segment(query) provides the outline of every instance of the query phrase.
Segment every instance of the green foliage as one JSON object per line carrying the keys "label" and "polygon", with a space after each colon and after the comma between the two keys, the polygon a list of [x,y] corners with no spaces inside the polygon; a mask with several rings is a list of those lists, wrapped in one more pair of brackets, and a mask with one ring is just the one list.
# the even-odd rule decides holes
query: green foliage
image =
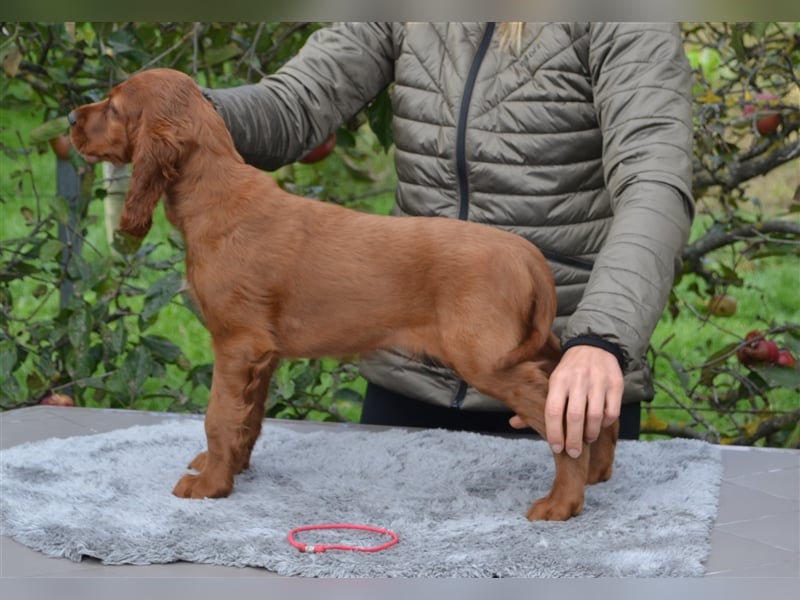
{"label": "green foliage", "polygon": [[[8,196],[31,188],[30,199],[9,198],[7,206],[22,206],[24,231],[3,237],[0,249],[0,406],[6,408],[36,402],[50,393],[68,391],[83,405],[203,411],[211,375],[208,336],[189,329],[200,326],[181,290],[182,247],[159,216],[147,243],[123,257],[109,252],[98,240],[92,214],[104,192],[77,157],[72,157],[83,178],[78,239],[83,241],[83,252],[74,252],[56,234],[57,223],[68,223],[71,212],[63,201],[44,202],[30,167],[31,149],[47,151],[46,141],[65,132],[64,114],[74,106],[103,97],[110,86],[143,67],[170,66],[191,74],[202,85],[225,87],[258,80],[291,58],[319,23],[6,23],[0,47],[0,101],[5,109],[28,115],[34,110],[41,125],[20,144],[0,143],[6,161],[25,161],[27,166],[9,169]],[[644,419],[644,431],[654,435],[681,435],[727,442],[797,447],[800,443],[799,370],[770,364],[744,365],[736,358],[748,331],[757,329],[800,358],[800,317],[796,301],[796,263],[800,241],[798,178],[779,175],[787,190],[772,183],[783,165],[797,165],[800,154],[800,84],[795,66],[800,63],[800,27],[797,23],[683,24],[687,52],[694,70],[695,124],[694,192],[698,202],[698,217],[669,306],[654,336],[651,358],[656,374],[657,394]],[[330,158],[313,165],[292,164],[275,173],[282,185],[296,193],[367,210],[387,212],[392,203],[391,115],[388,91],[383,93],[365,112],[337,132],[338,144]],[[356,420],[364,385],[352,362],[306,360],[283,363],[274,378],[267,412],[272,417]],[[731,315],[712,310],[714,299],[725,296],[739,301]],[[59,304],[59,291],[65,283],[75,286],[67,304]],[[769,185],[756,183],[769,174]]]}
{"label": "green foliage", "polygon": [[[47,151],[47,142],[67,131],[64,114],[75,105],[100,99],[112,85],[138,69],[167,65],[193,74],[201,84],[224,87],[257,80],[293,56],[309,34],[321,24],[307,23],[196,24],[108,23],[48,24],[4,24],[9,35],[0,46],[5,77],[0,76],[0,96],[4,106],[24,114],[34,109],[46,120],[31,131],[21,149],[5,135],[0,145],[6,159],[26,162],[22,168],[6,170],[17,183],[15,193],[29,187],[32,195],[20,208],[28,223],[18,237],[3,234],[0,251],[3,260],[0,275],[0,409],[36,403],[54,393],[68,393],[80,405],[171,410],[203,411],[207,402],[212,357],[208,339],[182,339],[183,323],[198,320],[182,290],[183,247],[177,235],[166,235],[167,226],[158,219],[148,240],[168,239],[167,243],[140,245],[117,237],[114,254],[92,235],[96,219],[88,215],[94,198],[104,198],[106,190],[94,181],[94,171],[73,155],[73,164],[81,175],[80,224],[74,241],[84,248],[63,262],[64,244],[58,237],[57,224],[66,225],[73,211],[62,198],[43,208],[36,182],[42,175],[30,167],[31,146],[40,153]],[[364,124],[375,111],[384,111],[389,99],[385,94],[364,114],[339,132],[340,144],[329,158],[314,165],[289,165],[276,174],[282,184],[298,193],[364,209],[389,211],[394,175],[382,150],[391,143],[384,126],[381,144]],[[357,420],[364,386],[351,362],[287,361],[274,377],[267,414],[280,417]],[[59,306],[60,289],[73,284],[67,306]],[[16,207],[20,200],[1,198]]]}
{"label": "green foliage", "polygon": [[[121,408],[156,408],[172,410],[197,410],[201,408],[191,400],[194,391],[209,384],[210,370],[206,364],[192,367],[181,349],[173,341],[150,331],[158,314],[168,303],[179,301],[182,278],[179,270],[182,257],[180,241],[176,236],[169,239],[172,250],[168,259],[156,259],[154,244],[143,244],[135,254],[115,256],[98,253],[91,247],[83,253],[73,252],[56,235],[57,224],[66,224],[68,216],[59,199],[52,208],[30,222],[30,232],[25,237],[0,240],[0,253],[3,257],[0,280],[0,407],[7,408],[36,402],[55,392],[77,397],[85,405]],[[33,282],[32,300],[21,304],[16,296],[29,292]],[[66,284],[72,291],[59,302],[59,292]],[[143,284],[142,272],[156,278],[152,284]],[[168,370],[172,373],[168,384],[165,379]]]}
{"label": "green foliage", "polygon": [[[690,243],[684,251],[684,269],[672,293],[667,313],[654,339],[652,354],[658,392],[643,429],[649,432],[691,436],[732,443],[796,446],[800,443],[799,370],[772,364],[744,365],[736,358],[747,333],[755,329],[799,357],[800,315],[796,308],[797,257],[800,253],[800,179],[789,178],[795,188],[780,193],[775,185],[753,185],[755,178],[774,172],[784,163],[797,164],[800,153],[800,83],[795,66],[800,62],[800,27],[797,23],[684,24],[687,54],[694,69],[695,148],[694,189],[699,214]],[[769,307],[783,288],[792,298],[784,313],[789,320],[779,321]],[[684,328],[690,328],[695,339],[702,330],[706,342],[699,348],[672,343]],[[776,281],[759,281],[758,271],[763,268],[786,272],[790,281],[782,288]],[[747,306],[738,301],[754,294],[758,297]],[[733,309],[717,310],[722,297]],[[658,410],[666,406],[677,411]]]}
{"label": "green foliage", "polygon": [[335,360],[302,359],[302,360],[284,362],[274,375],[267,408],[267,416],[279,418],[309,419],[327,421],[357,421],[364,390],[364,382],[359,378],[357,365],[349,362],[342,362]]}
{"label": "green foliage", "polygon": [[[322,25],[317,23],[114,23],[27,23],[3,23],[4,38],[0,46],[0,56],[6,77],[0,81],[0,102],[6,108],[20,108],[36,101],[46,107],[45,120],[63,116],[72,107],[102,98],[110,87],[136,71],[157,66],[175,68],[191,74],[205,85],[224,87],[257,80],[277,68],[297,52],[311,32]],[[24,80],[25,86],[10,85],[14,80]]]}

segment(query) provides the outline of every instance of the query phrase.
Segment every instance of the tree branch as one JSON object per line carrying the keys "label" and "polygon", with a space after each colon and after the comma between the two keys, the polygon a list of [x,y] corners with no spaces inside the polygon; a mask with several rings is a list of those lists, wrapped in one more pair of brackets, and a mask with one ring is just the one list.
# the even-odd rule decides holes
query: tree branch
{"label": "tree branch", "polygon": [[781,147],[767,155],[759,158],[755,157],[740,162],[734,158],[730,163],[729,167],[721,177],[719,173],[709,171],[699,161],[695,161],[693,180],[693,189],[697,192],[715,185],[720,185],[726,190],[731,190],[740,184],[757,176],[765,174],[783,164],[800,157],[800,138]]}
{"label": "tree branch", "polygon": [[759,423],[755,431],[749,435],[742,435],[725,441],[726,444],[735,445],[743,445],[750,446],[759,440],[775,433],[787,426],[800,421],[800,408],[793,411],[770,418]]}
{"label": "tree branch", "polygon": [[701,257],[714,250],[745,239],[760,238],[770,234],[780,234],[800,237],[800,223],[781,220],[772,220],[739,227],[732,230],[719,233],[710,233],[684,248],[682,258],[689,263],[690,269],[694,269]]}
{"label": "tree branch", "polygon": [[715,443],[715,435],[711,432],[704,433],[682,426],[671,424],[666,424],[661,427],[650,427],[643,425],[641,429],[641,434],[649,434],[664,435],[672,437],[695,439]]}

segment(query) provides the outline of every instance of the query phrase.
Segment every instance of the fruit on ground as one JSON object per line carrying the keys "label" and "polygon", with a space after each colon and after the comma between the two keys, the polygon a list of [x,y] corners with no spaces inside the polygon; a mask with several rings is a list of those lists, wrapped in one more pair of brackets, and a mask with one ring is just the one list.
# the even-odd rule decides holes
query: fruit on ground
{"label": "fruit on ground", "polygon": [[74,400],[69,396],[65,394],[54,393],[50,394],[40,401],[40,405],[59,406],[74,406]]}

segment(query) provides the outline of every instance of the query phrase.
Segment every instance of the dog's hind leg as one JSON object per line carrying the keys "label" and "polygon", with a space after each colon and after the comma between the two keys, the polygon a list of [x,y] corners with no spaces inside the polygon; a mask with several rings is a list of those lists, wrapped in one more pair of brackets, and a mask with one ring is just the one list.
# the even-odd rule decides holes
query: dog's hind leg
{"label": "dog's hind leg", "polygon": [[550,494],[532,504],[527,514],[529,520],[565,520],[580,513],[583,507],[585,491],[585,484],[593,484],[610,479],[612,472],[615,448],[619,425],[616,421],[613,425],[602,429],[599,438],[591,444],[584,444],[583,452],[577,459],[573,459],[563,452],[554,456],[556,473]]}
{"label": "dog's hind leg", "polygon": [[599,438],[591,444],[584,444],[583,452],[577,459],[573,459],[563,452],[554,456],[556,474],[550,493],[532,504],[527,514],[529,520],[565,520],[580,513],[583,507],[585,491],[585,484],[593,484],[611,479],[614,456],[619,425],[616,421],[613,425],[602,429]]}
{"label": "dog's hind leg", "polygon": [[[547,393],[547,386],[550,363],[526,361],[494,373],[483,373],[470,382],[479,390],[502,401],[542,436],[546,435],[544,412]],[[590,455],[588,444],[579,458],[573,459],[563,452],[554,456],[556,473],[552,488],[548,495],[533,503],[526,514],[529,520],[566,520],[581,512],[584,501],[584,490],[589,470]]]}
{"label": "dog's hind leg", "polygon": [[542,436],[545,432],[544,409],[547,394],[548,378],[547,374],[543,367],[543,363],[531,361],[526,361],[511,367],[493,371],[471,372],[468,376],[465,370],[459,373],[468,383],[484,394],[500,400],[510,408]]}
{"label": "dog's hind leg", "polygon": [[597,440],[590,445],[591,450],[589,468],[587,476],[587,484],[594,484],[599,482],[606,481],[611,478],[615,453],[615,449],[619,430],[619,421],[615,421],[611,426],[602,429]]}
{"label": "dog's hind leg", "polygon": [[564,452],[554,456],[555,462],[555,478],[550,493],[546,496],[534,502],[530,507],[527,514],[528,520],[566,520],[580,513],[583,507],[585,485],[589,468],[590,456],[589,446],[585,445],[584,450],[576,460],[572,458]]}
{"label": "dog's hind leg", "polygon": [[266,344],[259,344],[257,348],[252,342],[232,340],[225,344],[215,343],[215,363],[210,401],[205,420],[208,451],[200,454],[189,466],[200,471],[198,475],[188,474],[182,477],[172,492],[177,496],[196,498],[228,496],[233,488],[234,476],[249,466],[251,452],[260,432],[264,414],[264,407],[270,380],[278,362],[277,354]]}

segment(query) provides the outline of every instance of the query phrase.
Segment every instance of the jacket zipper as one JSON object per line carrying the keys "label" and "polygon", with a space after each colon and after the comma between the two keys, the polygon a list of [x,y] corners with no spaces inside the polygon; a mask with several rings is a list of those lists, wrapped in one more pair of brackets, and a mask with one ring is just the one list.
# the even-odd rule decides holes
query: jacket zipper
{"label": "jacket zipper", "polygon": [[[466,80],[459,113],[456,141],[456,165],[459,195],[459,220],[467,220],[469,216],[469,187],[467,171],[466,146],[466,134],[469,109],[472,95],[479,70],[487,52],[495,29],[495,22],[488,22]],[[451,403],[451,407],[461,409],[468,387],[465,381],[459,379],[459,385]]]}
{"label": "jacket zipper", "polygon": [[466,135],[469,107],[479,69],[487,52],[495,27],[495,22],[489,22],[487,26],[467,77],[461,103],[457,128],[456,149],[456,164],[459,189],[459,219],[467,221],[469,214],[469,186],[467,172],[466,145]]}

